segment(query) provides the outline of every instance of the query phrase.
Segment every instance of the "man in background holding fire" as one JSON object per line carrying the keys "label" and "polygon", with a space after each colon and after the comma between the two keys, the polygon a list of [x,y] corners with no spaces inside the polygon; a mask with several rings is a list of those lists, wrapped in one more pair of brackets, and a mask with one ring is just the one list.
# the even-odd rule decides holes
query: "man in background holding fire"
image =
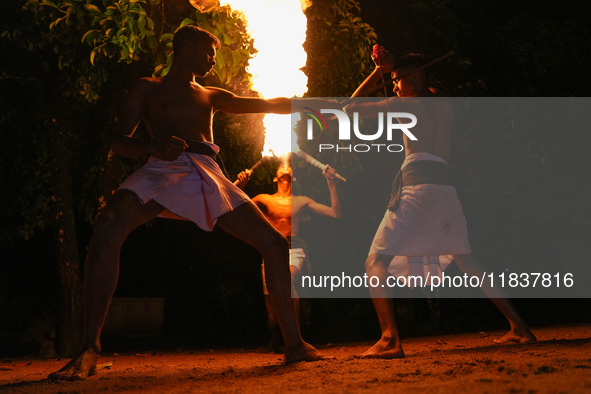
{"label": "man in background holding fire", "polygon": [[[277,192],[273,194],[259,194],[252,199],[273,226],[289,240],[289,265],[291,276],[293,307],[299,326],[300,314],[300,304],[295,284],[301,274],[304,264],[308,262],[307,244],[298,235],[300,220],[303,214],[307,211],[328,217],[337,218],[341,216],[340,202],[338,196],[335,179],[335,170],[328,165],[324,168],[323,173],[326,179],[330,194],[331,206],[320,204],[308,197],[292,195],[292,183],[295,179],[290,166],[286,165],[280,165],[273,180],[277,185]],[[272,333],[268,349],[279,354],[282,341],[282,336],[277,318],[271,307],[265,272],[265,265],[263,262],[262,271],[264,296],[267,313],[267,323]],[[239,174],[235,183],[242,188],[250,178],[251,171],[245,170]]]}

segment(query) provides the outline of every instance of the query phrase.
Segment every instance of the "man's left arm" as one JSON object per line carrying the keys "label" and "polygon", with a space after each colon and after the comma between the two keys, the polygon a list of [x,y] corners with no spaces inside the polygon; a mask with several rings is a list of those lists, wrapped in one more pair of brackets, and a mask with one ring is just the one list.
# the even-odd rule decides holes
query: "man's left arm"
{"label": "man's left arm", "polygon": [[331,108],[342,109],[336,101],[323,99],[298,98],[292,102],[292,98],[280,97],[267,99],[252,97],[246,97],[238,96],[228,91],[217,88],[210,88],[212,93],[211,100],[214,111],[222,111],[230,113],[264,113],[289,114],[303,111],[305,107],[326,108]]}

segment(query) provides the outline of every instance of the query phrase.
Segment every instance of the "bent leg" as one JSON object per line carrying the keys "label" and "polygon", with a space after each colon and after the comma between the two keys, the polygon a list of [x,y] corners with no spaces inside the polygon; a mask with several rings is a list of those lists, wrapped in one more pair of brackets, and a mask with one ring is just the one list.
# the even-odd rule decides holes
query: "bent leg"
{"label": "bent leg", "polygon": [[121,246],[131,231],[154,218],[163,210],[162,206],[153,201],[142,205],[133,193],[126,191],[118,191],[106,207],[102,209],[98,217],[86,256],[84,281],[85,291],[85,330],[83,343],[80,353],[62,369],[49,375],[49,379],[80,379],[96,374],[95,365],[101,350],[100,339],[100,334],[108,309],[111,298],[115,290],[119,273],[119,261]]}
{"label": "bent leg", "polygon": [[[370,286],[370,293],[380,324],[382,335],[379,341],[360,355],[360,357],[367,358],[381,358],[385,359],[400,358],[404,358],[404,353],[401,344],[395,316],[394,304],[392,297],[394,291],[386,286],[383,287],[379,286],[374,288]],[[365,265],[368,277],[375,276],[379,278],[381,284],[385,284],[389,275],[387,268],[394,256],[374,254],[367,258]]]}
{"label": "bent leg", "polygon": [[297,324],[290,292],[289,253],[287,239],[273,227],[255,205],[251,201],[241,205],[236,209],[221,216],[217,223],[222,229],[231,235],[251,245],[261,253],[265,262],[265,274],[271,308],[281,328],[285,344],[285,354],[286,362],[309,361],[319,360],[324,357],[313,347],[302,340]]}
{"label": "bent leg", "polygon": [[[493,288],[483,283],[482,290],[487,296],[501,312],[510,323],[511,331],[498,340],[495,340],[496,343],[522,343],[535,341],[536,338],[529,328],[527,324],[519,314],[511,302],[506,297],[500,288]],[[474,256],[471,254],[454,255],[453,258],[456,262],[460,270],[471,276],[481,277],[484,271]]]}

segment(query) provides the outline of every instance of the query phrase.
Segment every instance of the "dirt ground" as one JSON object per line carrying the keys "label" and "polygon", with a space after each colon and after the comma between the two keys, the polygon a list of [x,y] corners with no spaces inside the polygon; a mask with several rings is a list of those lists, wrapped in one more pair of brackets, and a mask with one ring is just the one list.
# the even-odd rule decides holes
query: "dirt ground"
{"label": "dirt ground", "polygon": [[363,343],[319,346],[326,354],[334,356],[333,360],[282,366],[280,356],[245,350],[233,350],[196,352],[125,354],[104,354],[99,361],[99,374],[83,381],[69,382],[54,382],[44,379],[48,374],[60,368],[67,360],[46,360],[30,359],[0,360],[0,392],[21,393],[134,392],[282,392],[360,392],[365,391],[472,392],[591,392],[591,324],[577,327],[546,327],[532,330],[539,339],[536,343],[517,345],[495,345],[493,339],[501,336],[501,332],[474,333],[446,336],[414,338],[403,341],[407,358],[396,360],[369,360],[354,358],[371,343]]}

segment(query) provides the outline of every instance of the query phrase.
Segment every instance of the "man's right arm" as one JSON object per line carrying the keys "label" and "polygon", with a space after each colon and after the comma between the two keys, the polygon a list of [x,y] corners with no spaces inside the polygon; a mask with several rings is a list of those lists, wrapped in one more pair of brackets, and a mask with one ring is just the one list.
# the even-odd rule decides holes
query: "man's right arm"
{"label": "man's right arm", "polygon": [[244,189],[245,185],[249,182],[251,174],[252,174],[252,170],[248,169],[247,169],[237,174],[237,178],[234,182],[235,185],[241,189]]}
{"label": "man's right arm", "polygon": [[351,97],[362,97],[367,95],[367,92],[371,90],[381,79],[383,75],[389,75],[393,71],[394,63],[394,57],[388,52],[383,50],[382,48],[379,53],[380,58],[378,59],[375,52],[372,55],[372,60],[374,61],[375,67],[371,74],[363,81],[352,95]]}

